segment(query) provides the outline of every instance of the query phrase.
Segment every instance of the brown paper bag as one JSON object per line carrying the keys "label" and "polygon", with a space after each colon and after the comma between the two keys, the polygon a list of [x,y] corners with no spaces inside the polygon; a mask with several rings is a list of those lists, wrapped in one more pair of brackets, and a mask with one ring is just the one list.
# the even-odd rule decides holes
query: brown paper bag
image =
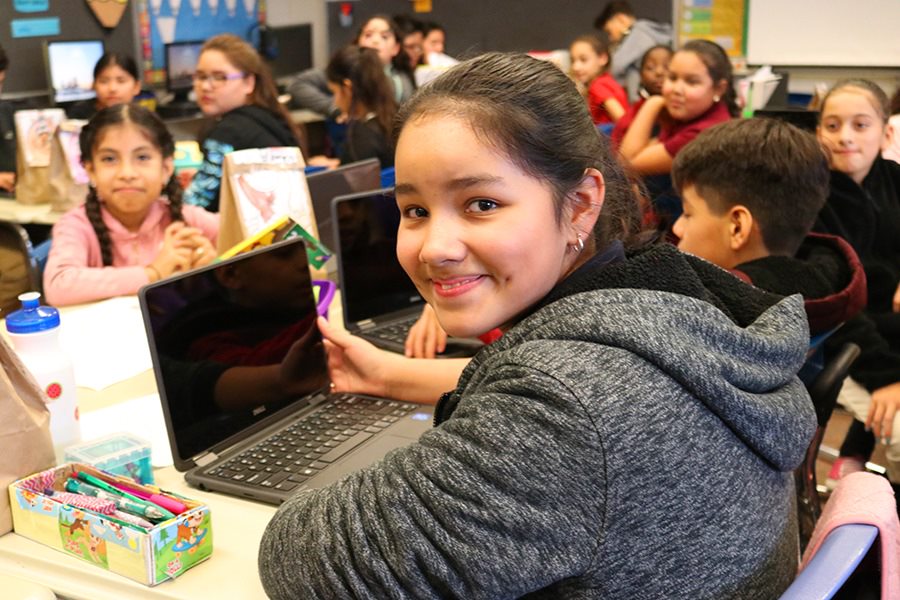
{"label": "brown paper bag", "polygon": [[217,243],[217,251],[221,254],[246,239],[262,231],[287,215],[318,239],[318,234],[309,191],[304,172],[305,163],[298,147],[280,147],[235,151],[225,156],[220,191],[220,226]]}
{"label": "brown paper bag", "polygon": [[79,138],[82,128],[88,122],[81,120],[66,120],[60,124],[51,142],[49,172],[49,181],[51,190],[50,201],[52,209],[57,212],[65,212],[83,203],[87,196],[89,178],[81,163],[81,157],[79,143]]}
{"label": "brown paper bag", "polygon": [[17,161],[16,200],[24,204],[45,204],[51,202],[54,192],[50,182],[50,162],[52,142],[59,124],[64,120],[65,114],[62,109],[19,110],[14,115],[17,137]]}
{"label": "brown paper bag", "polygon": [[39,386],[7,342],[0,336],[0,435],[0,536],[12,530],[8,488],[11,483],[22,477],[53,467],[55,463],[54,449],[49,429],[50,415]]}

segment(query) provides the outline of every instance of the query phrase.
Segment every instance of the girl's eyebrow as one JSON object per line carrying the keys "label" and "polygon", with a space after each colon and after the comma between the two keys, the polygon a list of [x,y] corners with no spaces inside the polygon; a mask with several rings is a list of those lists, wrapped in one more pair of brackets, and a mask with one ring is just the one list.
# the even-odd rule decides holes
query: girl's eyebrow
{"label": "girl's eyebrow", "polygon": [[[492,184],[502,183],[503,178],[498,176],[487,174],[480,174],[452,179],[442,186],[449,191],[457,191],[473,187],[477,185]],[[403,195],[416,193],[417,189],[413,184],[401,182],[396,184],[395,189],[395,194]]]}

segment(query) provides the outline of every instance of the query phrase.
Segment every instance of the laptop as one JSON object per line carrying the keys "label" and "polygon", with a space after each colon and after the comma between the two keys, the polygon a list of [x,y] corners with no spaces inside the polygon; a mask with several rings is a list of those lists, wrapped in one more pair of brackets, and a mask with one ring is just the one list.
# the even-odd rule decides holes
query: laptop
{"label": "laptop", "polygon": [[390,450],[410,444],[431,426],[431,410],[418,405],[357,395],[329,393],[328,371],[321,336],[315,324],[317,313],[302,238],[294,238],[143,287],[139,298],[174,463],[191,486],[278,505],[297,491],[326,485],[383,457]]}
{"label": "laptop", "polygon": [[[331,218],[336,247],[344,323],[345,328],[352,333],[368,340],[380,348],[400,353],[404,353],[404,343],[410,328],[417,320],[426,304],[413,283],[399,263],[396,254],[397,236],[400,214],[390,188],[335,197],[332,202]],[[474,355],[483,345],[480,341],[460,338],[449,338],[443,357],[462,357]]]}
{"label": "laptop", "polygon": [[335,169],[320,171],[307,176],[307,181],[320,239],[330,250],[337,251],[331,221],[331,204],[333,199],[338,196],[379,189],[381,185],[380,175],[381,171],[380,163],[377,157],[348,164]]}

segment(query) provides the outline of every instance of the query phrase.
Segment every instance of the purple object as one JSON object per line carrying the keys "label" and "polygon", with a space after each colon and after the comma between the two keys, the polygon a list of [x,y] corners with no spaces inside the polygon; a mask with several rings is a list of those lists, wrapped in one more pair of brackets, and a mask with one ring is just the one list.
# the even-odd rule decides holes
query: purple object
{"label": "purple object", "polygon": [[320,316],[327,318],[329,306],[335,294],[336,286],[333,282],[326,280],[313,280],[312,282],[313,286],[318,288],[318,296],[317,311]]}

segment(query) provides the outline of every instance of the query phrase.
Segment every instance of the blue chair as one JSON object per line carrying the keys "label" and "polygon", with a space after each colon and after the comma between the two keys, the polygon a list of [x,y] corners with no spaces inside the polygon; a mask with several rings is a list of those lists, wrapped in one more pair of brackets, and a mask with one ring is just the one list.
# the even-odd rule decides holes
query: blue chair
{"label": "blue chair", "polygon": [[615,126],[615,123],[601,123],[596,125],[597,130],[607,136],[610,136]]}
{"label": "blue chair", "polygon": [[780,600],[826,600],[834,597],[856,570],[873,545],[879,534],[878,528],[873,525],[863,524],[847,524],[833,529],[819,547],[810,561],[780,598]]}
{"label": "blue chair", "polygon": [[35,261],[39,276],[42,277],[48,259],[51,246],[51,238],[47,238],[46,240],[33,247],[31,255],[34,260]]}
{"label": "blue chair", "polygon": [[394,187],[395,183],[395,167],[388,167],[381,170],[381,188],[387,188]]}

